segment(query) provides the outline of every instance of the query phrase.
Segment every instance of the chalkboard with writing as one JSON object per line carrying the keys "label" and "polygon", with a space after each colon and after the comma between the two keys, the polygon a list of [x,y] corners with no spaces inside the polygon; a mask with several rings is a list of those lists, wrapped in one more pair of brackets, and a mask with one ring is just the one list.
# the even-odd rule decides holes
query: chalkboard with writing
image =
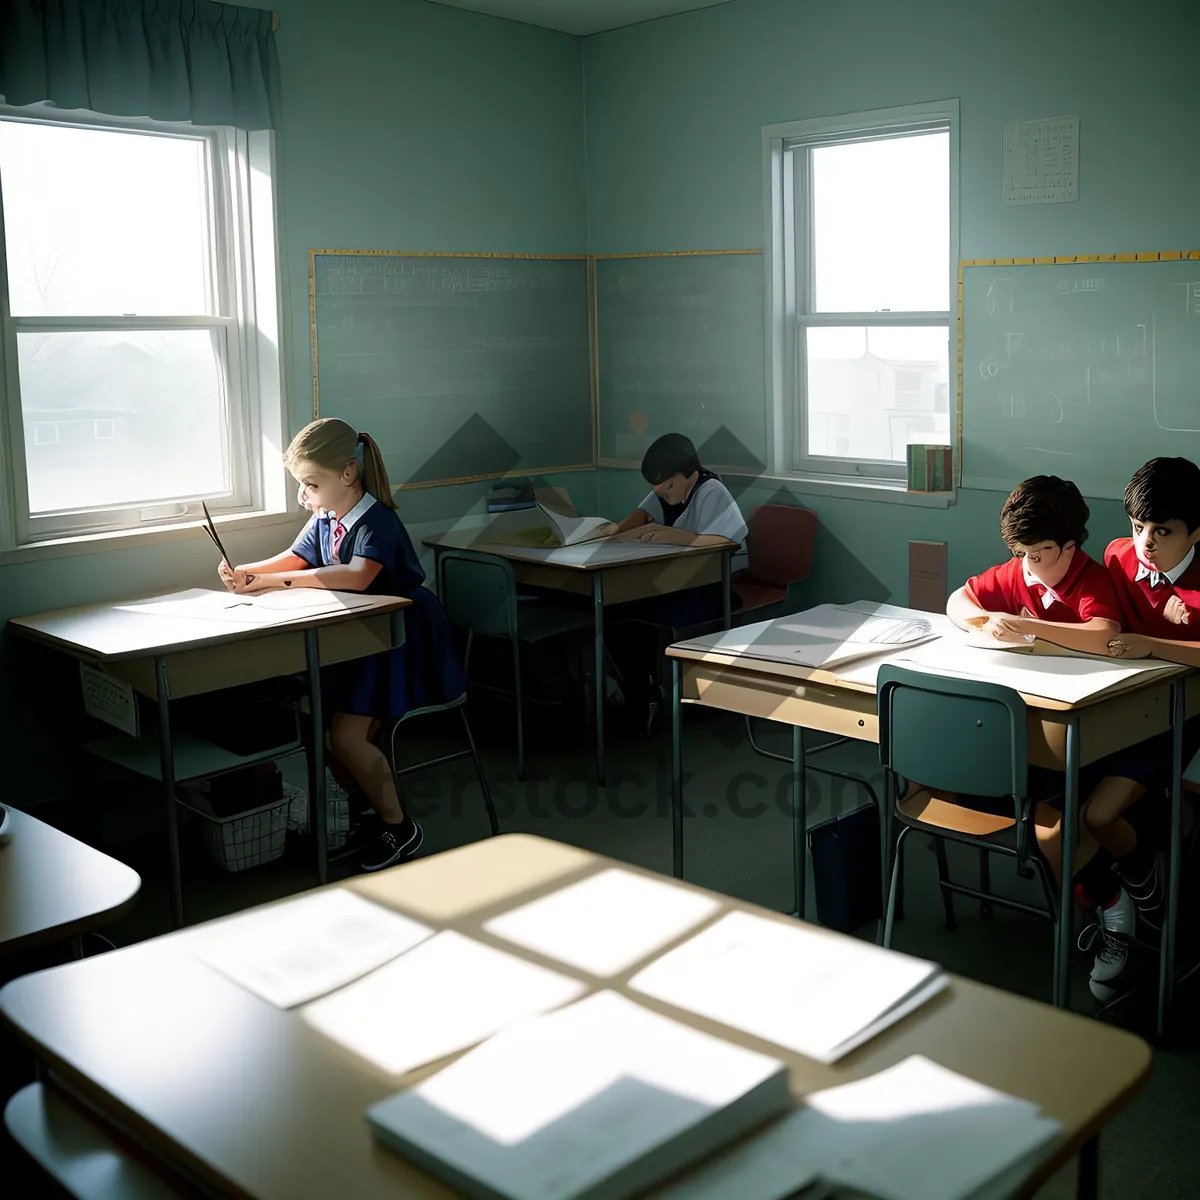
{"label": "chalkboard with writing", "polygon": [[1139,261],[1053,262],[964,266],[962,276],[962,482],[965,487],[1008,491],[1024,477],[1045,472],[1073,479],[1086,496],[1120,498],[1132,473],[1146,460],[1161,455],[1180,455],[1200,462],[1200,258],[1174,257]]}
{"label": "chalkboard with writing", "polygon": [[310,254],[314,388],[314,406],[321,416],[338,416],[372,435],[382,448],[393,485],[417,485],[591,466],[594,457],[589,344],[588,259],[320,251]]}

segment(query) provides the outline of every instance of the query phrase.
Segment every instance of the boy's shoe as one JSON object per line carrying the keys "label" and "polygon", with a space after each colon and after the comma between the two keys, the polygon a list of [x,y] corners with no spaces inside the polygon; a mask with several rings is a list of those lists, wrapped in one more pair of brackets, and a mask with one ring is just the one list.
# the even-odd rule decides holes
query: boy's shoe
{"label": "boy's shoe", "polygon": [[1095,948],[1095,957],[1089,981],[1090,990],[1098,1001],[1107,1002],[1115,998],[1121,990],[1121,978],[1127,968],[1129,943],[1133,939],[1137,912],[1136,906],[1127,892],[1122,889],[1108,906],[1095,909],[1097,920],[1082,931],[1078,944],[1080,949],[1086,951]]}
{"label": "boy's shoe", "polygon": [[361,868],[368,872],[378,871],[405,861],[412,857],[422,844],[424,835],[422,826],[409,816],[399,824],[378,823],[361,860]]}
{"label": "boy's shoe", "polygon": [[1141,869],[1130,870],[1129,866],[1122,862],[1115,864],[1124,891],[1128,893],[1136,906],[1140,918],[1155,931],[1161,931],[1162,919],[1162,908],[1165,891],[1165,857],[1162,851],[1155,851],[1148,867],[1143,864]]}

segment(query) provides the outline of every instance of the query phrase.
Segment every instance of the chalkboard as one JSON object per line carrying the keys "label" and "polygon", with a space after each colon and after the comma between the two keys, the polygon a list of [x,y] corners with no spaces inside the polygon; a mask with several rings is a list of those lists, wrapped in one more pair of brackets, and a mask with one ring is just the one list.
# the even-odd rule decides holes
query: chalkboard
{"label": "chalkboard", "polygon": [[372,252],[315,251],[310,255],[314,389],[314,408],[322,416],[337,416],[372,435],[380,445],[394,486],[485,479],[514,471],[524,473],[592,466],[594,459],[589,343],[589,285],[587,257],[566,258],[430,255]]}
{"label": "chalkboard", "polygon": [[1030,474],[1049,473],[1073,479],[1086,496],[1121,498],[1130,475],[1152,456],[1177,455],[1200,461],[1200,263],[1176,255],[1161,259],[1144,256],[1143,261],[1066,261],[1029,264],[963,265],[961,298],[962,346],[962,485],[1007,491]]}
{"label": "chalkboard", "polygon": [[639,462],[646,447],[664,432],[682,432],[696,444],[705,465],[759,474],[765,469],[767,450],[767,408],[764,381],[764,282],[762,253],[699,253],[598,259],[596,263],[599,440],[601,461]]}

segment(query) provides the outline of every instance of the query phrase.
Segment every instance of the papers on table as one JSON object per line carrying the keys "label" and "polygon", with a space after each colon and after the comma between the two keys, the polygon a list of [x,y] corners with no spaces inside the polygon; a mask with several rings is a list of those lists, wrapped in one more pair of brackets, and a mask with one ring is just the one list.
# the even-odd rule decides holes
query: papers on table
{"label": "papers on table", "polygon": [[411,949],[433,933],[428,927],[343,889],[323,892],[216,923],[205,930],[195,951],[200,959],[241,986],[278,1007],[287,1008],[312,1000],[356,979]]}
{"label": "papers on table", "polygon": [[927,613],[861,602],[849,605],[824,604],[797,615],[738,628],[680,643],[687,648],[807,667],[831,669],[869,656],[896,652],[897,647],[911,647],[938,637],[949,622]]}
{"label": "papers on table", "polygon": [[782,1062],[677,1023],[607,990],[551,1014],[513,1025],[422,1083],[372,1106],[366,1115],[374,1134],[386,1144],[470,1196],[519,1200],[623,1200],[686,1166],[789,1107],[787,1070]]}
{"label": "papers on table", "polygon": [[484,926],[487,932],[544,956],[603,978],[627,969],[679,937],[716,912],[719,903],[712,898],[614,867],[488,921]]}
{"label": "papers on table", "polygon": [[1017,1167],[1031,1167],[1061,1131],[1060,1125],[1026,1101],[1015,1099],[948,1070],[918,1055],[863,1080],[808,1095],[802,1108],[655,1194],[658,1200],[781,1200],[818,1179],[861,1191],[884,1200],[976,1200],[1008,1194],[998,1185]]}
{"label": "papers on table", "polygon": [[443,932],[358,982],[305,1008],[303,1018],[325,1035],[391,1074],[403,1073],[479,1042],[514,1022],[576,1000],[586,990],[583,984],[449,930]]}
{"label": "papers on table", "polygon": [[331,592],[319,589],[296,589],[268,592],[256,595],[237,595],[230,592],[196,588],[158,598],[115,606],[117,611],[160,617],[217,621],[241,625],[270,625],[285,621],[291,616],[297,619],[365,607],[371,603],[371,597],[358,593]]}
{"label": "papers on table", "polygon": [[1173,669],[1172,664],[1150,659],[1127,661],[1080,655],[1045,655],[980,649],[968,646],[965,636],[941,639],[888,658],[889,662],[926,672],[996,682],[1020,692],[1070,704],[1078,703],[1124,685],[1137,677]]}
{"label": "papers on table", "polygon": [[949,982],[938,966],[852,939],[830,935],[815,928],[734,911],[635,975],[629,985],[636,991],[826,1063],[832,1063],[928,1001]]}

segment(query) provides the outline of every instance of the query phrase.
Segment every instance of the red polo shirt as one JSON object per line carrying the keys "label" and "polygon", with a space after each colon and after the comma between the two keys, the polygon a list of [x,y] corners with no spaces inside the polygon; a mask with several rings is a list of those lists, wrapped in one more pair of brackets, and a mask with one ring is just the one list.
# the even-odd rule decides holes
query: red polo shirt
{"label": "red polo shirt", "polygon": [[[1122,610],[1124,629],[1165,640],[1200,641],[1200,552],[1194,554],[1191,562],[1173,584],[1164,574],[1157,586],[1152,586],[1150,578],[1136,579],[1140,564],[1131,538],[1113,540],[1105,552],[1105,561]],[[1172,597],[1177,597],[1184,607],[1172,606],[1174,620],[1165,615],[1167,604]]]}
{"label": "red polo shirt", "polygon": [[1048,606],[1044,602],[1049,590],[1039,583],[1026,582],[1023,559],[1013,558],[970,579],[967,585],[982,608],[988,611],[1019,616],[1025,611],[1034,618],[1059,623],[1083,623],[1096,618],[1121,623],[1121,612],[1113,584],[1102,566],[1082,551],[1077,551],[1066,576],[1052,589],[1053,598]]}

